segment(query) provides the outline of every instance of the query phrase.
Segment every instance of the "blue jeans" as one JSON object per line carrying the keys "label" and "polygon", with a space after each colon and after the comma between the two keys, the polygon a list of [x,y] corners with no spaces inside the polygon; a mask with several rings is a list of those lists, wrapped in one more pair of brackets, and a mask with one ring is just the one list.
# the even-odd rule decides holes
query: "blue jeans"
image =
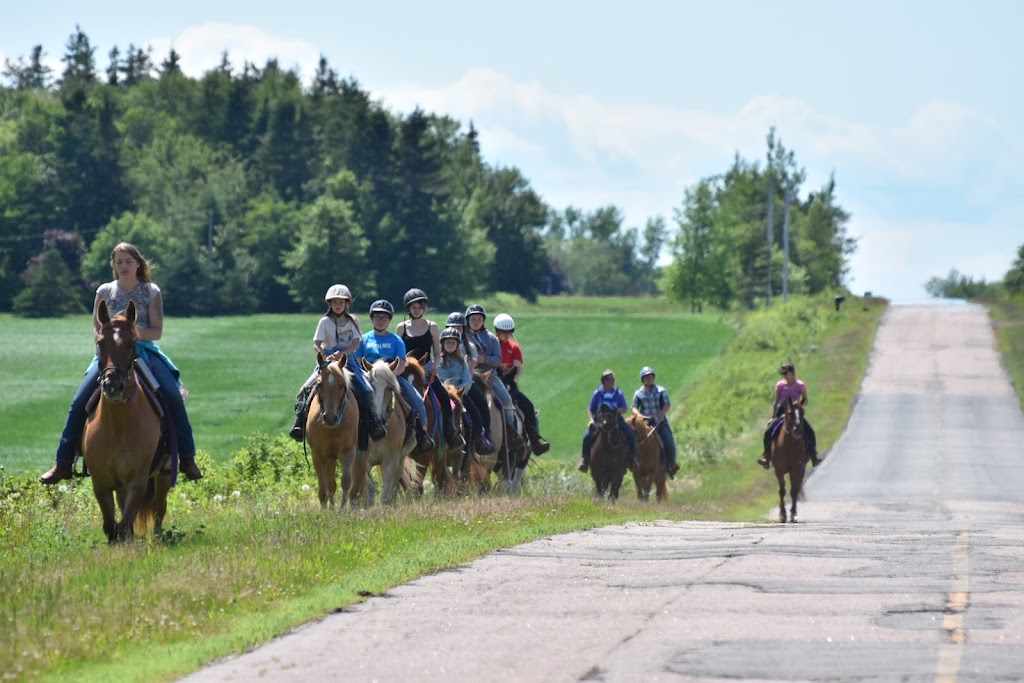
{"label": "blue jeans", "polygon": [[71,404],[57,449],[56,458],[56,463],[72,464],[80,446],[80,442],[87,416],[86,406],[100,379],[100,371],[98,365],[98,358],[94,357],[86,371],[83,380],[73,398]]}
{"label": "blue jeans", "polygon": [[168,413],[174,424],[180,457],[185,458],[193,457],[196,453],[192,429],[179,388],[178,381],[158,354],[147,353],[148,364],[160,386],[159,393]]}
{"label": "blue jeans", "polygon": [[656,429],[657,435],[661,443],[664,450],[667,465],[671,465],[677,462],[677,450],[674,435],[667,419],[663,419]]}
{"label": "blue jeans", "polygon": [[408,378],[399,375],[398,381],[401,391],[403,397],[416,412],[420,420],[420,424],[425,428],[427,424],[427,417],[425,405],[423,398],[417,391]]}

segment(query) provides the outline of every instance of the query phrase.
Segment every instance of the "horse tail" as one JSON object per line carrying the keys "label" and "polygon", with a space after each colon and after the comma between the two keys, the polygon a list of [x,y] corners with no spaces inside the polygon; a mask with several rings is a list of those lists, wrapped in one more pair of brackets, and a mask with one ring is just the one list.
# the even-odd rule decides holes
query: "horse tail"
{"label": "horse tail", "polygon": [[400,479],[400,484],[404,490],[418,489],[422,490],[423,483],[422,478],[417,468],[416,463],[412,458],[404,457],[403,470]]}
{"label": "horse tail", "polygon": [[144,535],[149,533],[154,524],[156,516],[155,511],[155,479],[151,476],[148,481],[146,491],[143,496],[137,511],[134,523],[134,531],[136,535]]}

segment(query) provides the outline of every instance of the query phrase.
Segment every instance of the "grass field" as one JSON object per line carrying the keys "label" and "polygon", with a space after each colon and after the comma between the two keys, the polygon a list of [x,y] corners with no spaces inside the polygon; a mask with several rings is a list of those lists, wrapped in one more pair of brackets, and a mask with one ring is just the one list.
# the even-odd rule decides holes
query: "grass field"
{"label": "grass field", "polygon": [[1024,410],[1024,297],[1017,297],[1016,299],[985,302],[992,316],[996,338],[1003,365],[1011,379],[1017,394],[1022,410]]}
{"label": "grass field", "polygon": [[[825,301],[798,301],[753,315],[695,318],[652,300],[542,300],[537,307],[509,308],[516,317],[529,368],[528,391],[542,408],[545,430],[556,442],[557,458],[545,456],[530,466],[526,495],[516,498],[489,496],[453,500],[403,500],[389,508],[322,512],[315,500],[315,480],[303,462],[301,448],[282,435],[243,437],[248,412],[257,412],[255,432],[274,420],[284,431],[292,388],[307,372],[304,344],[314,321],[296,317],[172,321],[189,348],[166,347],[190,375],[198,365],[191,398],[199,438],[218,444],[204,480],[172,490],[165,536],[111,549],[104,544],[89,481],[77,480],[60,487],[43,487],[33,481],[39,465],[30,462],[18,476],[0,470],[0,585],[13,588],[0,593],[0,677],[77,681],[171,681],[211,660],[253,646],[291,628],[423,574],[463,563],[490,551],[545,535],[628,521],[702,519],[761,521],[775,504],[775,478],[754,464],[779,361],[792,358],[812,390],[812,415],[823,451],[841,434],[856,396],[884,302],[852,302],[839,314]],[[573,468],[586,399],[605,365],[632,376],[645,363],[653,363],[673,394],[672,420],[684,457],[682,474],[670,484],[670,502],[655,506],[636,502],[628,476],[617,504],[592,499],[590,480]],[[40,367],[20,340],[27,332],[71,330],[70,320],[51,325],[4,318],[0,335],[11,336],[16,348],[4,344],[3,413],[6,440],[7,417],[19,415],[24,444],[31,443],[28,401],[18,400]],[[211,397],[230,399],[241,387],[264,398],[218,405]],[[233,326],[254,338],[226,344]],[[72,379],[53,400],[65,404],[75,386]],[[19,373],[6,374],[7,357],[18,358]],[[261,339],[255,339],[261,325],[276,330]],[[299,347],[291,356],[273,350],[291,345]],[[55,434],[37,440],[44,451]],[[633,337],[658,340],[648,347]],[[58,432],[61,416],[48,426]]]}
{"label": "grass field", "polygon": [[[695,317],[683,312],[681,307],[645,300],[610,299],[572,300],[552,298],[524,310],[512,310],[526,361],[521,387],[539,408],[543,433],[554,445],[548,457],[565,460],[577,457],[590,394],[599,384],[599,374],[608,366],[615,370],[628,399],[639,385],[638,370],[648,364],[656,367],[659,382],[677,392],[694,382],[730,340],[733,329],[716,316]],[[313,368],[312,336],[318,317],[314,315],[261,315],[238,317],[168,319],[160,345],[179,366],[190,393],[187,404],[198,447],[220,463],[241,447],[243,437],[255,432],[282,433],[291,425],[295,392]],[[53,320],[32,320],[0,315],[0,424],[4,425],[0,447],[0,464],[10,473],[45,471],[50,466],[70,400],[94,351],[89,317],[79,316]],[[427,315],[443,326],[447,312]]]}

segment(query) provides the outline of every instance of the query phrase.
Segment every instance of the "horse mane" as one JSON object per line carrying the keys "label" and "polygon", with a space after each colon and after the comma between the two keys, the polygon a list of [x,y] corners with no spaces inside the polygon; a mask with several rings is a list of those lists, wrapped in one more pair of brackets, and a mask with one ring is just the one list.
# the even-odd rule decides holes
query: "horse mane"
{"label": "horse mane", "polygon": [[400,393],[400,389],[396,378],[387,361],[382,360],[378,360],[370,367],[370,384],[375,386],[380,382],[393,389],[396,393]]}
{"label": "horse mane", "polygon": [[472,376],[472,380],[475,386],[486,395],[493,392],[489,382],[491,374],[494,370],[487,370],[489,371],[479,373],[474,372]]}
{"label": "horse mane", "polygon": [[464,393],[465,389],[459,389],[451,385],[443,385],[446,390],[448,395],[450,399],[460,405],[462,405],[462,397]]}
{"label": "horse mane", "polygon": [[408,375],[410,373],[415,376],[409,378],[411,382],[418,378],[421,387],[425,381],[426,374],[420,359],[410,354],[406,359],[406,366],[404,374]]}

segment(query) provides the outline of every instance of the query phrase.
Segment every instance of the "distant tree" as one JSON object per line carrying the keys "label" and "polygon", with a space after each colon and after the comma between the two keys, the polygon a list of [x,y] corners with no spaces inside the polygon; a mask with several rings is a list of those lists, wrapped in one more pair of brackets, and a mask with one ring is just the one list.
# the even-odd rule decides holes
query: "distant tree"
{"label": "distant tree", "polygon": [[969,300],[984,297],[995,296],[998,292],[998,285],[991,283],[987,283],[984,277],[976,280],[973,276],[961,274],[956,268],[950,270],[946,278],[934,277],[930,278],[924,285],[925,289],[932,297],[941,298],[953,298]]}
{"label": "distant tree", "polygon": [[1016,296],[1024,294],[1024,243],[1018,249],[1017,256],[1010,269],[1004,276],[1003,283],[1005,290],[1012,296]]}
{"label": "distant tree", "polygon": [[690,301],[692,312],[701,312],[706,301],[715,298],[714,281],[722,265],[715,256],[720,252],[715,240],[720,238],[716,233],[717,208],[711,180],[704,179],[693,188],[686,190],[682,207],[675,210],[674,217],[679,230],[673,245],[675,261],[668,275],[669,292],[676,298]]}
{"label": "distant tree", "polygon": [[44,52],[41,45],[36,45],[32,50],[27,62],[21,57],[15,62],[9,59],[5,59],[5,67],[3,71],[3,75],[15,90],[46,90],[50,85],[52,69],[43,63]]}
{"label": "distant tree", "polygon": [[64,69],[61,79],[61,89],[65,90],[72,86],[94,84],[96,80],[95,60],[94,56],[95,50],[91,45],[87,35],[76,25],[75,33],[70,36],[66,45],[66,51],[63,57]]}
{"label": "distant tree", "polygon": [[88,310],[85,303],[88,292],[79,273],[85,250],[78,235],[57,231],[48,231],[44,237],[44,251],[30,261],[24,275],[26,286],[14,299],[14,312],[27,317],[58,317],[68,314],[84,313]]}

